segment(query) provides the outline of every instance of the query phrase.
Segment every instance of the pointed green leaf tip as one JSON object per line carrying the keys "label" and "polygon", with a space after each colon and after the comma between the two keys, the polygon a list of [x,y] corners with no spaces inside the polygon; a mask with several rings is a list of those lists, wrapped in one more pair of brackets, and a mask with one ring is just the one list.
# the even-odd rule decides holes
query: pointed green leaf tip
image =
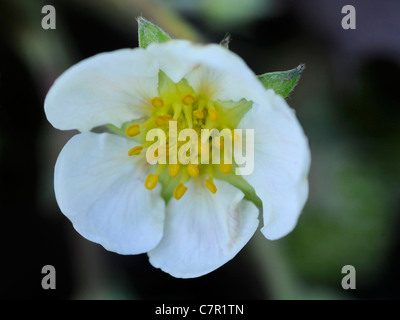
{"label": "pointed green leaf tip", "polygon": [[231,40],[231,38],[230,34],[226,34],[224,38],[221,40],[220,45],[227,49],[229,49],[229,44]]}
{"label": "pointed green leaf tip", "polygon": [[150,44],[154,42],[154,43],[158,43],[165,42],[171,39],[171,37],[164,31],[161,28],[145,19],[142,17],[138,17],[140,18],[137,18],[138,25],[138,29],[139,47],[141,48],[145,48]]}
{"label": "pointed green leaf tip", "polygon": [[275,92],[285,98],[289,96],[289,95],[297,84],[304,69],[306,65],[302,64],[297,67],[291,70],[286,71],[266,73],[262,75],[257,76],[266,89],[274,89]]}

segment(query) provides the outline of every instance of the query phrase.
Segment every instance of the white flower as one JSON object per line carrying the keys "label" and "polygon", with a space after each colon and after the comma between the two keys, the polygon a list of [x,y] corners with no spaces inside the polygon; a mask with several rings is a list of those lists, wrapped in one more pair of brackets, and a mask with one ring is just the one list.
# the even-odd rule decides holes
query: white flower
{"label": "white flower", "polygon": [[[196,277],[209,273],[233,258],[249,240],[257,229],[259,209],[254,203],[262,203],[264,226],[261,230],[268,239],[277,239],[289,233],[294,227],[308,195],[307,177],[310,159],[307,140],[293,112],[283,98],[264,88],[255,75],[239,57],[218,45],[196,45],[184,40],[171,40],[161,44],[152,44],[145,49],[124,49],[96,55],[73,66],[56,80],[45,99],[45,112],[52,126],[62,130],[77,129],[82,132],[76,135],[65,145],[58,158],[55,169],[55,193],[60,209],[72,222],[77,231],[88,239],[102,245],[108,250],[123,254],[148,253],[151,264],[176,277]],[[249,176],[235,176],[230,165],[151,165],[147,162],[145,134],[150,128],[166,129],[170,119],[178,120],[178,130],[189,127],[255,129],[255,171]],[[94,133],[89,130],[105,125],[113,129],[114,133]]]}

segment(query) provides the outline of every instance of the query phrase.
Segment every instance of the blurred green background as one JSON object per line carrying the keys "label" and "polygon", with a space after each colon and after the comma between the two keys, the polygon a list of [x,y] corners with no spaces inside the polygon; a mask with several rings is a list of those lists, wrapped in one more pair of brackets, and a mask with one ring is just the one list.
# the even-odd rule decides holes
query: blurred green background
{"label": "blurred green background", "polygon": [[[399,299],[400,235],[400,105],[398,97],[400,66],[400,2],[396,0],[318,0],[49,0],[0,0],[0,166],[1,253],[2,275],[1,298],[25,299],[136,299],[211,298],[240,299]],[[136,47],[138,43],[136,17],[141,15],[159,25],[173,37],[190,39],[200,42],[218,42],[228,33],[232,35],[231,50],[241,56],[256,74],[291,69],[304,62],[307,66],[298,86],[288,99],[309,138],[312,155],[310,178],[310,196],[296,229],[283,239],[271,243],[258,232],[235,258],[214,272],[201,278],[185,280],[173,278],[150,265],[146,255],[122,256],[107,251],[81,237],[59,210],[54,197],[53,184],[54,165],[61,148],[75,132],[60,132],[47,123],[43,109],[44,98],[53,81],[72,64],[97,53],[127,47]],[[57,290],[41,289],[42,266],[52,264],[57,272]],[[345,30],[341,27],[342,7],[351,3],[356,9],[356,30]],[[345,290],[341,287],[342,269],[347,264],[356,268],[356,290]],[[56,9],[56,30],[42,30],[43,5],[53,5]]]}

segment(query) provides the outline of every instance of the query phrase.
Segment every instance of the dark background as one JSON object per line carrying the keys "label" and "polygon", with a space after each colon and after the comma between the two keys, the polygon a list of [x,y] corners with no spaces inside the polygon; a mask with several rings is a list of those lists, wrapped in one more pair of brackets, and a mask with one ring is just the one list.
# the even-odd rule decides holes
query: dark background
{"label": "dark background", "polygon": [[[1,0],[0,7],[0,219],[2,280],[0,295],[2,299],[153,299],[194,298],[255,299],[395,299],[399,298],[400,234],[400,105],[398,95],[400,64],[400,2],[396,0],[317,0],[213,0],[195,1],[83,0],[79,1]],[[138,46],[136,18],[141,15],[159,25],[175,38],[187,38],[201,42],[218,42],[229,32],[233,38],[229,48],[241,56],[256,74],[291,69],[304,62],[307,66],[298,86],[288,99],[309,138],[312,156],[309,200],[295,230],[283,239],[271,243],[258,232],[235,258],[217,270],[201,278],[185,280],[174,278],[150,266],[146,255],[122,256],[107,251],[81,237],[59,210],[54,197],[53,184],[54,165],[61,148],[75,132],[60,132],[47,123],[43,108],[44,98],[53,81],[65,70],[76,62],[100,52]],[[43,30],[41,7],[51,4],[56,8],[57,30]],[[356,30],[344,30],[341,26],[342,6],[352,4],[356,10]],[[353,265],[357,272],[357,290],[342,290],[343,265]],[[56,290],[42,290],[42,267],[48,264],[56,267]]]}

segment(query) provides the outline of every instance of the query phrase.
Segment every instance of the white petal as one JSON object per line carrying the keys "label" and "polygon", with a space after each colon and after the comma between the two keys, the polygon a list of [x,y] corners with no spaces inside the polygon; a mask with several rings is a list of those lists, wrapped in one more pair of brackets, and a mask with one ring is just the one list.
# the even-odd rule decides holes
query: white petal
{"label": "white petal", "polygon": [[160,195],[160,185],[150,191],[144,187],[144,183],[148,166],[145,162],[145,156],[129,157],[126,153],[135,145],[132,141],[119,136],[105,133],[97,134],[88,132],[76,135],[65,145],[58,158],[55,169],[55,190],[57,201],[61,210],[72,222],[77,231],[86,238],[102,245],[108,250],[123,254],[136,254],[146,252],[156,246],[162,236],[165,211],[165,205]]}
{"label": "white petal", "polygon": [[307,139],[293,111],[282,97],[270,90],[265,93],[264,105],[255,105],[244,117],[239,125],[241,129],[250,128],[255,129],[254,170],[252,174],[244,177],[254,188],[263,203],[263,210],[264,226],[261,231],[269,239],[273,240],[285,236],[294,228],[308,196],[308,182],[307,178],[310,164],[310,152]]}
{"label": "white petal", "polygon": [[243,193],[224,181],[214,181],[219,190],[213,195],[205,186],[204,182],[198,177],[187,182],[188,189],[184,196],[179,200],[172,199],[168,204],[164,235],[158,246],[148,253],[152,265],[176,277],[185,278],[199,277],[216,269],[234,257],[244,246],[254,233],[258,225],[258,209],[250,202],[243,199]]}
{"label": "white petal", "polygon": [[111,123],[119,127],[122,123],[149,115],[153,109],[150,102],[151,98],[157,95],[158,79],[158,65],[146,51],[141,49],[122,49],[113,52],[97,54],[76,64],[63,73],[55,82],[47,94],[45,101],[45,112],[50,123],[57,128],[63,130],[77,129],[81,131],[87,131],[97,126]]}
{"label": "white petal", "polygon": [[173,40],[160,44],[153,44],[149,46],[147,50],[155,56],[159,63],[160,69],[164,71],[175,83],[185,77],[196,92],[206,94],[210,99],[217,100],[230,100],[237,101],[243,98],[257,102],[259,98],[260,92],[265,91],[261,83],[257,80],[256,76],[239,56],[217,44],[200,45],[184,40]]}

